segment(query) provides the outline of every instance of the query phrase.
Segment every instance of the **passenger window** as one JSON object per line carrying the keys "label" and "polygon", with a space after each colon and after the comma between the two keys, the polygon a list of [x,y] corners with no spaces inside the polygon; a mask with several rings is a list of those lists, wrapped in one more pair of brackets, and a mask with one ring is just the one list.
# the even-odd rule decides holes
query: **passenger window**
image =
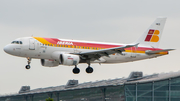
{"label": "passenger window", "polygon": [[22,41],[20,41],[20,44],[22,44]]}

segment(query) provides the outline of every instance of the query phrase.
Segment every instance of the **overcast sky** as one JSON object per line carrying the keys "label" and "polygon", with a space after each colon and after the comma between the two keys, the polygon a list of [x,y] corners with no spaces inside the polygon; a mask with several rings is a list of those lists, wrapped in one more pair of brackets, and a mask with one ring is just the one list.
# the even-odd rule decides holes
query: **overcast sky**
{"label": "overcast sky", "polygon": [[[149,74],[176,71],[180,71],[180,64],[179,60],[180,52],[180,34],[180,10],[180,0],[28,0],[0,0],[0,38],[1,42],[0,47],[0,65],[1,63],[0,72],[0,94],[4,94],[15,93],[19,91],[21,86],[29,85],[33,89],[54,86],[65,85],[69,79],[74,79],[79,80],[80,83],[99,80],[120,78],[123,77],[127,77],[133,71],[143,71],[144,74]],[[95,71],[91,74],[88,74],[84,71],[88,64],[79,64],[78,66],[81,70],[80,74],[76,75],[72,73],[73,66],[60,66],[53,68],[42,67],[39,60],[32,60],[30,71],[24,68],[28,61],[24,58],[17,57],[7,54],[3,51],[3,47],[15,39],[21,37],[33,36],[44,37],[52,37],[69,39],[84,40],[121,43],[130,43],[136,40],[153,22],[158,16],[166,16],[167,19],[160,44],[160,48],[166,49],[169,48],[177,49],[168,55],[152,59],[119,64],[91,64]]]}

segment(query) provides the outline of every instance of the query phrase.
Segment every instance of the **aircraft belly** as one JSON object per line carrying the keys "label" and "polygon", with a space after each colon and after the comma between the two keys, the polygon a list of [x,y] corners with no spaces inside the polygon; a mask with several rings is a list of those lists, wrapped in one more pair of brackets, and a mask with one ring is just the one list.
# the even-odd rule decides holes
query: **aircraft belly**
{"label": "aircraft belly", "polygon": [[106,61],[106,63],[118,63],[129,62],[134,61],[141,60],[149,58],[153,58],[157,56],[155,55],[150,56],[148,55],[139,53],[135,55],[133,55],[133,58],[131,54],[132,53],[127,53],[124,55],[119,55],[121,54],[117,55],[110,55],[110,57],[103,57]]}

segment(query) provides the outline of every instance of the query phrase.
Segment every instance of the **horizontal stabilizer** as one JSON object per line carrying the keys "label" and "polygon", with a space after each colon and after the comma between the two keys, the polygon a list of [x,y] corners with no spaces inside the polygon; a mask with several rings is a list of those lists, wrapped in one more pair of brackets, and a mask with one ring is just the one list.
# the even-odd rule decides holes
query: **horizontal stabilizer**
{"label": "horizontal stabilizer", "polygon": [[171,51],[176,49],[162,49],[164,50],[151,51],[146,51],[145,53],[149,55],[161,53],[159,52],[166,52]]}

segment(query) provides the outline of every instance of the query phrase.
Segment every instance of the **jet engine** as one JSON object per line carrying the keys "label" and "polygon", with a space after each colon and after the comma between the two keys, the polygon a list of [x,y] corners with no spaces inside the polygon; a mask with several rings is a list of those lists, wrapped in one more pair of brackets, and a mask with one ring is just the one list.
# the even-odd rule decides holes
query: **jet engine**
{"label": "jet engine", "polygon": [[59,62],[55,60],[49,59],[41,59],[41,65],[47,67],[55,67],[59,65]]}
{"label": "jet engine", "polygon": [[52,59],[57,60],[58,61],[60,65],[65,65],[69,66],[74,65],[78,65],[80,61],[80,57],[77,55],[70,54],[66,53],[62,53],[57,51],[58,52],[53,52],[52,55]]}
{"label": "jet engine", "polygon": [[80,61],[80,57],[78,55],[66,54],[60,54],[60,64],[65,65],[71,66],[72,65],[77,65]]}

